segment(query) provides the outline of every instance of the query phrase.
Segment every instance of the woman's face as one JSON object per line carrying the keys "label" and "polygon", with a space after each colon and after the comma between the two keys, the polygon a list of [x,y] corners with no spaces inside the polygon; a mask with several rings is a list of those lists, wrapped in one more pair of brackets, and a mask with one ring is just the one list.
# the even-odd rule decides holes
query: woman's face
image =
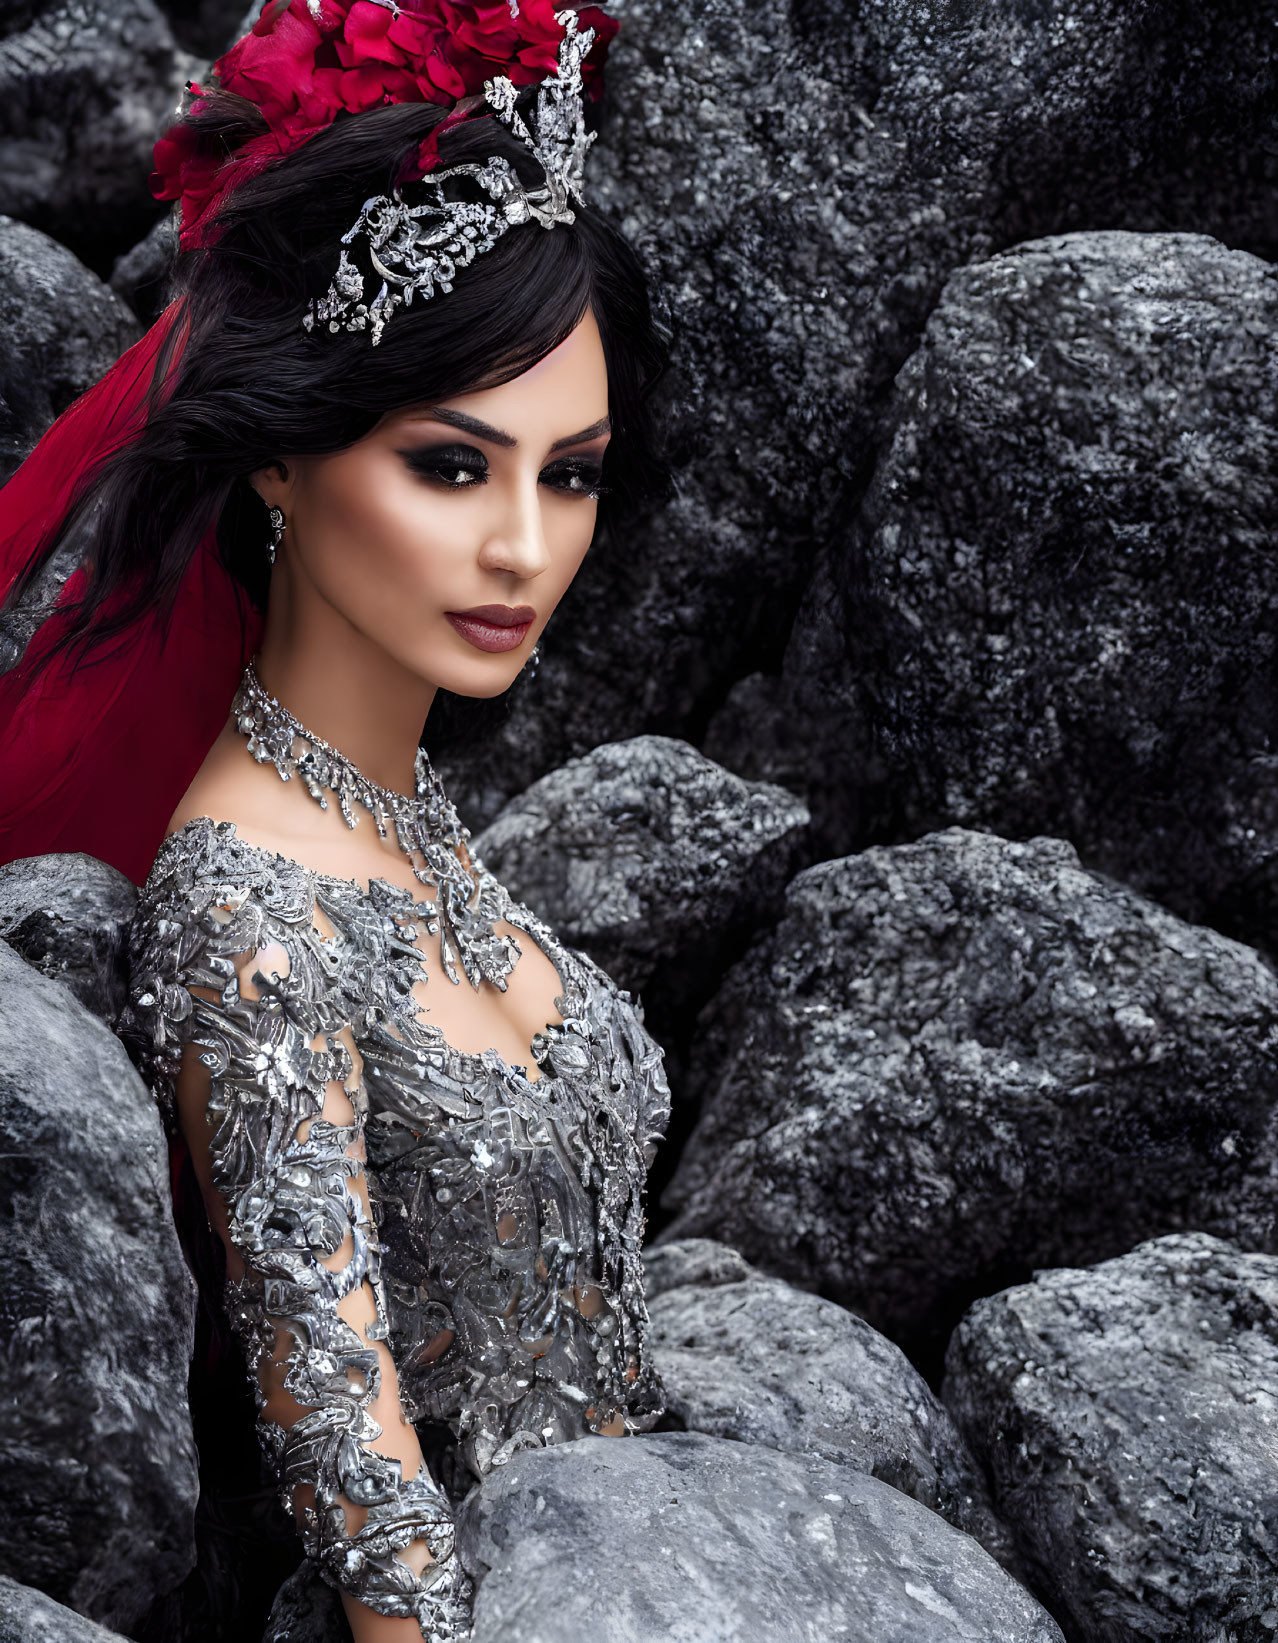
{"label": "woman's face", "polygon": [[296,458],[254,477],[259,493],[284,511],[287,527],[273,574],[272,605],[283,570],[291,627],[317,599],[326,625],[343,621],[423,682],[466,696],[489,697],[508,689],[583,561],[595,527],[602,455],[609,439],[607,378],[602,341],[590,310],[563,343],[519,377],[497,386],[391,412],[364,439],[334,454]]}

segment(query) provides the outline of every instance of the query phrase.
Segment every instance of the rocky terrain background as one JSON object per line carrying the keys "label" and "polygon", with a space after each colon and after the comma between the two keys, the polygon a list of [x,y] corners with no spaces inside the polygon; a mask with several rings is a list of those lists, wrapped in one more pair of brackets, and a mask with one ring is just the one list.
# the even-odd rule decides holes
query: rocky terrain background
{"label": "rocky terrain background", "polygon": [[[655,1357],[670,1397],[666,1429],[618,1445],[599,1438],[519,1454],[461,1508],[460,1548],[480,1580],[476,1643],[1062,1643],[1271,1643],[1278,1634],[1278,578],[1278,12],[1272,0],[945,4],[922,0],[614,0],[622,20],[593,167],[595,196],[638,245],[673,333],[675,364],[661,396],[677,483],[618,553],[592,553],[545,635],[541,668],[490,732],[436,756],[484,859],[515,893],[638,995],[666,1052],[675,1108],[650,1184],[647,1271]],[[316,1643],[348,1634],[262,1482],[245,1377],[211,1327],[199,1226],[174,1221],[161,1122],[114,1032],[133,887],[102,863],[69,854],[0,866],[1,1457],[0,1640]],[[237,0],[0,0],[0,479],[158,311],[171,228],[145,187],[157,124],[244,20]],[[20,621],[0,635],[0,667],[26,642]]]}

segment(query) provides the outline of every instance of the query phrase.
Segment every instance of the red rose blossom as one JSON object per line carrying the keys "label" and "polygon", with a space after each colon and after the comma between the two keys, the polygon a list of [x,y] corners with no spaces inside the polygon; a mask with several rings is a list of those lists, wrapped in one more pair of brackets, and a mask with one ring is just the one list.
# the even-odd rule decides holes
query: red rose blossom
{"label": "red rose blossom", "polygon": [[[430,102],[451,107],[482,92],[485,81],[504,74],[518,87],[536,83],[554,72],[564,31],[555,19],[555,0],[518,0],[516,16],[509,0],[398,0],[398,10],[376,0],[318,0],[314,12],[307,0],[267,0],[253,29],[212,66],[212,84],[245,98],[258,107],[270,130],[244,144],[231,155],[205,152],[196,129],[179,123],[157,141],[152,189],[157,199],[180,199],[182,247],[201,243],[224,193],[301,145],[343,113],[358,113],[387,103]],[[583,86],[592,98],[600,96],[603,60],[620,24],[592,4],[578,10],[580,29],[594,28],[596,37],[583,68]],[[422,171],[438,161],[429,138],[417,156]],[[193,85],[191,111],[199,114],[203,92]]]}

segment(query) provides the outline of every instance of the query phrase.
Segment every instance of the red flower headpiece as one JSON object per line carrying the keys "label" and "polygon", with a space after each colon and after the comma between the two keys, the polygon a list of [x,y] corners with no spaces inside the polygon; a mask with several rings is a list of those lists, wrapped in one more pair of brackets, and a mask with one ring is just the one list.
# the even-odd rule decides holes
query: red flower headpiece
{"label": "red flower headpiece", "polygon": [[[215,86],[248,99],[259,109],[269,128],[230,155],[204,152],[194,128],[179,124],[157,142],[152,190],[158,199],[181,199],[181,244],[184,249],[207,242],[212,213],[224,194],[329,126],[340,115],[394,103],[429,102],[451,107],[482,93],[486,81],[503,74],[518,86],[536,84],[555,72],[563,32],[553,0],[267,0],[253,29],[212,66]],[[594,5],[578,10],[581,28],[594,28],[597,37],[582,71],[583,86],[592,98],[600,96],[603,59],[619,24]],[[205,90],[191,84],[192,110],[198,113]],[[433,162],[428,141],[418,156],[423,173]]]}

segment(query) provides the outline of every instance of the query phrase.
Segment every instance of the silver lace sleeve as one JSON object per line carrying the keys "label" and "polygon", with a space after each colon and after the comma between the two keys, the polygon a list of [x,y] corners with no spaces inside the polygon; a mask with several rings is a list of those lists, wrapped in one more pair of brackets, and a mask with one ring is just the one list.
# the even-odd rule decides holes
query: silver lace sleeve
{"label": "silver lace sleeve", "polygon": [[[243,1278],[228,1276],[224,1299],[229,1320],[243,1351],[258,1407],[257,1432],[277,1477],[281,1502],[299,1524],[305,1549],[325,1581],[383,1616],[415,1618],[428,1643],[451,1643],[469,1637],[472,1584],[455,1557],[452,1506],[425,1466],[406,1479],[400,1459],[375,1447],[383,1429],[370,1411],[384,1380],[377,1343],[388,1341],[389,1325],[378,1232],[356,1183],[364,1178],[375,1215],[379,1205],[364,1168],[364,1133],[368,1104],[346,1007],[331,984],[307,907],[306,932],[279,907],[268,921],[259,899],[243,887],[188,884],[164,905],[141,908],[134,935],[132,1011],[151,1047],[152,1079],[171,1126],[177,1123],[176,1089],[184,1045],[193,1045],[209,1075],[210,1175],[226,1211],[229,1239],[245,1267]],[[260,1371],[275,1360],[280,1328],[289,1344],[281,1385],[298,1411],[287,1427],[270,1418]],[[362,1334],[339,1312],[342,1301],[363,1285],[375,1313]],[[419,1576],[395,1553],[421,1537],[435,1560]],[[363,1524],[351,1531],[346,1506],[368,1508]],[[313,1506],[293,1497],[306,1484],[314,1490]],[[343,1264],[331,1262],[346,1245],[351,1252]],[[341,1123],[321,1114],[342,1107]]]}

